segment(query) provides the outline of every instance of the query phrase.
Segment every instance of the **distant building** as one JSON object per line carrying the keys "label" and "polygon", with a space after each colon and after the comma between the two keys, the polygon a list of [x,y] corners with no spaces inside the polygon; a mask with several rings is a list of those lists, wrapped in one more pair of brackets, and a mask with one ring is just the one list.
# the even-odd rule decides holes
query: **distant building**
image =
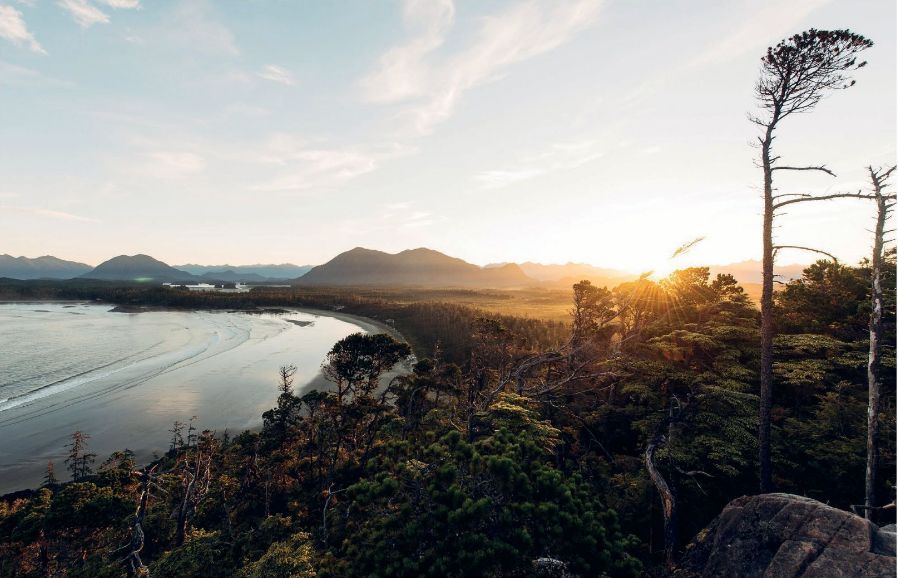
{"label": "distant building", "polygon": [[251,287],[241,283],[221,285],[217,285],[206,283],[189,284],[167,283],[163,283],[163,286],[174,289],[186,289],[190,291],[209,292],[232,293],[245,293],[250,291]]}

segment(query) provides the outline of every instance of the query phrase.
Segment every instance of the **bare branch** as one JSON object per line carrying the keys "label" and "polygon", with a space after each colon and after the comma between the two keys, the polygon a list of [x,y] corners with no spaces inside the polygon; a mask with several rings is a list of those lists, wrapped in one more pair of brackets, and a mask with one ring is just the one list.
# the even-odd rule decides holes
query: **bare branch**
{"label": "bare branch", "polygon": [[778,199],[780,198],[792,196],[797,197],[813,197],[813,195],[804,193],[783,193],[785,194],[781,194],[772,196],[772,199]]}
{"label": "bare branch", "polygon": [[774,255],[779,249],[790,249],[803,250],[817,253],[822,254],[827,256],[837,264],[838,264],[838,259],[830,253],[817,249],[807,247],[799,246],[783,245],[773,246]]}
{"label": "bare branch", "polygon": [[858,510],[888,510],[896,508],[896,502],[895,501],[883,506],[852,505],[850,505],[850,509],[857,515],[860,515]]}
{"label": "bare branch", "polygon": [[675,465],[675,469],[681,474],[686,476],[693,477],[697,475],[701,475],[710,478],[714,478],[714,476],[704,471],[698,470],[683,471],[680,467],[676,466]]}
{"label": "bare branch", "polygon": [[819,171],[828,174],[833,177],[836,177],[836,174],[834,173],[824,165],[818,166],[805,166],[801,167],[785,166],[779,166],[771,167],[771,171],[783,170],[798,171]]}
{"label": "bare branch", "polygon": [[875,195],[860,193],[837,193],[829,195],[800,197],[779,202],[773,205],[773,209],[776,210],[784,206],[801,202],[830,200],[842,198],[875,199]]}

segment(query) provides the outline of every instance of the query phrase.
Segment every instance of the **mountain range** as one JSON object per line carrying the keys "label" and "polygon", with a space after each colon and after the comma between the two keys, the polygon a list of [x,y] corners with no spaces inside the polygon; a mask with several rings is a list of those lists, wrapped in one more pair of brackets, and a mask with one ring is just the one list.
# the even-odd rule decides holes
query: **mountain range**
{"label": "mountain range", "polygon": [[284,280],[294,279],[303,275],[311,269],[311,265],[297,265],[287,263],[283,264],[261,264],[236,266],[230,265],[200,265],[196,264],[174,265],[177,269],[199,276],[227,281],[243,280],[241,281]]}
{"label": "mountain range", "polygon": [[0,277],[6,277],[23,280],[36,279],[69,279],[80,275],[91,270],[92,266],[82,263],[64,260],[51,256],[43,256],[35,258],[15,257],[3,253],[0,257]]}
{"label": "mountain range", "polygon": [[[564,264],[543,264],[528,261],[518,265],[524,274],[546,286],[563,286],[568,287],[581,280],[589,280],[598,286],[615,286],[623,282],[634,280],[639,275],[629,274],[620,270],[596,267],[588,264],[571,262]],[[486,268],[494,268],[509,265],[507,263],[486,264]]]}
{"label": "mountain range", "polygon": [[172,267],[165,263],[147,255],[140,254],[132,256],[121,255],[105,261],[90,271],[79,276],[84,279],[131,281],[175,282],[186,282],[198,280],[196,276]]}
{"label": "mountain range", "polygon": [[410,249],[394,254],[358,247],[340,254],[326,263],[313,268],[295,281],[301,285],[402,285],[454,287],[475,287],[498,288],[533,286],[534,280],[526,275],[517,264],[511,264],[489,268],[481,267],[427,248]]}
{"label": "mountain range", "polygon": [[[637,277],[623,271],[584,264],[497,263],[481,267],[428,248],[411,249],[394,254],[358,247],[338,255],[326,263],[314,267],[289,264],[233,266],[229,265],[211,266],[190,264],[174,267],[147,255],[117,256],[93,268],[88,265],[47,256],[32,259],[0,254],[0,277],[20,279],[93,279],[113,281],[141,281],[186,283],[211,282],[242,282],[246,283],[287,282],[303,286],[400,286],[480,288],[567,287],[580,280],[587,279],[600,286],[613,286]],[[760,282],[760,262],[748,261],[711,267],[711,274],[730,273],[747,288]],[[777,268],[777,273],[783,281],[800,278],[804,265],[788,265]]]}

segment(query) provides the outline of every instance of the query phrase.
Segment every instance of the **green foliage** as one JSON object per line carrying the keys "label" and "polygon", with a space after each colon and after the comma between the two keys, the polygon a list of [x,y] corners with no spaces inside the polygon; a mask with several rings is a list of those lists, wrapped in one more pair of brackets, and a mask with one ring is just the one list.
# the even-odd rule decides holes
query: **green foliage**
{"label": "green foliage", "polygon": [[272,543],[265,553],[259,559],[245,565],[236,575],[237,578],[314,578],[318,575],[313,562],[314,556],[309,533],[298,533],[293,535],[287,540]]}
{"label": "green foliage", "polygon": [[[183,423],[172,428],[172,449],[155,463],[142,521],[142,559],[153,576],[258,578],[280,576],[534,576],[536,559],[560,560],[574,576],[635,576],[658,560],[661,525],[657,494],[643,464],[647,442],[664,434],[654,454],[656,467],[676,494],[681,513],[678,528],[684,540],[702,528],[732,498],[755,491],[759,314],[732,276],[711,277],[707,268],[690,268],[659,282],[643,279],[608,290],[577,283],[570,327],[493,315],[455,304],[414,302],[414,296],[356,291],[274,290],[229,296],[195,296],[172,291],[106,287],[117,299],[168,302],[177,306],[344,305],[346,311],[394,320],[420,355],[413,369],[383,384],[385,372],[409,354],[409,347],[386,336],[355,335],[334,344],[324,369],[335,389],[293,392],[286,367],[275,408],[264,413],[262,430],[220,439],[181,435]],[[818,263],[778,294],[773,429],[778,489],[807,495],[841,507],[862,502],[866,403],[866,269]],[[145,480],[130,451],[116,452],[95,469],[83,435],[74,439],[69,465],[76,480],[0,499],[0,577],[124,576]],[[882,491],[895,489],[895,371],[883,371]],[[894,368],[894,322],[886,323],[885,366]],[[894,274],[888,270],[885,318],[894,319]]]}
{"label": "green foliage", "polygon": [[184,577],[225,578],[232,576],[231,565],[229,561],[230,547],[220,539],[218,532],[207,533],[199,532],[189,538],[183,546],[166,552],[155,562],[150,566],[151,574],[154,578],[180,578]]}
{"label": "green foliage", "polygon": [[[347,508],[362,514],[344,529],[338,559],[329,571],[340,576],[429,576],[526,575],[534,559],[549,556],[567,562],[570,570],[590,575],[607,572],[615,576],[636,576],[641,565],[626,552],[633,542],[621,534],[615,514],[603,506],[578,476],[566,476],[547,463],[545,451],[525,433],[514,434],[504,429],[472,445],[454,431],[426,449],[421,460],[396,459],[383,463],[385,470],[353,486]],[[336,511],[333,520],[341,518]]]}

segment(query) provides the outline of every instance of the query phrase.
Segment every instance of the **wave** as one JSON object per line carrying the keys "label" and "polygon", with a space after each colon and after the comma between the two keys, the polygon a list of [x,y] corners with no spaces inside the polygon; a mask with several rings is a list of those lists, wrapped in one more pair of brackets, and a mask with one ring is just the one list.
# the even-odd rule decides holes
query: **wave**
{"label": "wave", "polygon": [[164,343],[160,341],[140,351],[98,366],[77,373],[17,395],[0,400],[0,412],[20,406],[97,380],[105,378],[127,369],[138,366],[143,361],[152,360],[153,356],[141,359],[129,364],[106,371],[100,371],[140,356]]}
{"label": "wave", "polygon": [[[234,323],[232,319],[214,319],[212,332],[199,343],[194,340],[188,346],[154,355],[107,371],[99,371],[127,359],[131,359],[151,349],[156,345],[121,359],[93,368],[0,402],[0,413],[45,400],[31,411],[18,411],[10,416],[0,416],[0,425],[5,426],[11,425],[120,390],[136,387],[156,377],[194,365],[237,348],[251,339],[251,331]],[[107,384],[92,388],[83,386],[123,373],[127,374]],[[83,390],[66,396],[66,400],[48,404],[47,399],[64,392],[70,392],[79,388]],[[194,328],[180,326],[193,334]]]}

